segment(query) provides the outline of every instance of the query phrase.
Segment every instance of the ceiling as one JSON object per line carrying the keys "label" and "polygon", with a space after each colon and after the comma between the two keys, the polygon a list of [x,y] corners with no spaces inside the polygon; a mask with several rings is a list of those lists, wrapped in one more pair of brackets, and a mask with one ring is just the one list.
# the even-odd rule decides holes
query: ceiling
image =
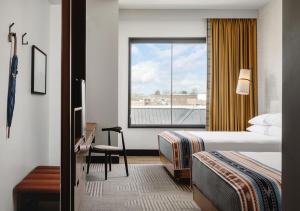
{"label": "ceiling", "polygon": [[121,9],[257,9],[261,7],[271,0],[119,0],[119,4]]}

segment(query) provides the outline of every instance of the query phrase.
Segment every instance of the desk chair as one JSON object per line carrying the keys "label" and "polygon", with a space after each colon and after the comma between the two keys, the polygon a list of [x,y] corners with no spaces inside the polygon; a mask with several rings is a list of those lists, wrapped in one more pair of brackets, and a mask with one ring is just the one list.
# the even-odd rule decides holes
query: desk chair
{"label": "desk chair", "polygon": [[[91,160],[91,153],[104,153],[105,155],[105,180],[107,180],[107,165],[109,161],[109,171],[111,171],[111,164],[112,162],[111,155],[119,155],[123,154],[124,158],[126,173],[127,177],[129,176],[128,169],[127,158],[125,146],[124,137],[123,132],[121,127],[113,127],[111,128],[103,128],[102,131],[107,131],[108,133],[108,145],[99,145],[91,146],[89,151],[88,160],[87,170],[87,174],[89,173],[89,169]],[[122,149],[121,147],[111,146],[111,142],[110,133],[112,132],[116,132],[120,134],[121,134],[122,142]]]}

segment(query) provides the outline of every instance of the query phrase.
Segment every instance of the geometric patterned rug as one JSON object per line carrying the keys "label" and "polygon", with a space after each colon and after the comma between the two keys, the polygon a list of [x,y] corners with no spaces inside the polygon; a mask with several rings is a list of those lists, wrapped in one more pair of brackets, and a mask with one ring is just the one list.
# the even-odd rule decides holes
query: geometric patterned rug
{"label": "geometric patterned rug", "polygon": [[150,164],[129,164],[129,177],[126,177],[124,164],[112,164],[112,171],[108,173],[108,180],[104,180],[104,164],[91,164],[89,176],[87,176],[86,193],[81,204],[80,211],[198,211],[200,210],[193,200],[192,196],[192,192],[189,185],[179,184],[175,183],[173,179],[168,174],[162,165]]}

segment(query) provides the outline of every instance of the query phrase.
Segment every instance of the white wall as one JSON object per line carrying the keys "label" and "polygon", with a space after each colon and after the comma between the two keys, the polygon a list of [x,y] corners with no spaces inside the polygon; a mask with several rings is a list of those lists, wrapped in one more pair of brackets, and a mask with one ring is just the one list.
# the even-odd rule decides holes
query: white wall
{"label": "white wall", "polygon": [[146,10],[140,9],[120,9],[120,21],[136,21],[136,20],[148,22],[149,21],[176,21],[176,17],[181,21],[187,21],[191,20],[191,21],[195,20],[211,18],[257,18],[258,14],[258,10],[207,10],[195,10],[187,9],[189,10],[180,9],[182,10],[176,9],[160,9],[154,10],[150,9]]}
{"label": "white wall", "polygon": [[[48,54],[49,52],[49,3],[45,0],[1,0],[0,13],[0,109],[0,164],[1,168],[0,175],[0,210],[7,211],[13,211],[12,194],[13,188],[34,166],[48,164],[48,138],[49,116],[49,95],[42,96],[31,94],[31,45],[35,44]],[[10,44],[7,40],[8,31],[8,27],[11,22],[15,22],[13,30],[17,32],[18,38],[18,53],[19,59],[16,94],[16,102],[14,116],[11,131],[11,139],[6,139],[6,106],[8,83],[9,70]],[[26,46],[21,46],[21,35],[25,32],[29,33],[27,37],[30,45]]]}
{"label": "white wall", "polygon": [[259,108],[259,113],[272,112],[281,112],[282,106],[282,0],[273,0],[265,6],[259,10],[258,25],[258,74]]}
{"label": "white wall", "polygon": [[60,165],[61,126],[61,64],[61,5],[57,4],[58,5],[50,5],[50,17],[49,52],[49,68],[48,72],[49,82],[48,88],[49,102],[49,113],[52,115],[49,115],[49,165]]}
{"label": "white wall", "polygon": [[118,94],[119,104],[118,108],[119,118],[119,125],[123,127],[127,146],[128,149],[158,149],[157,134],[166,129],[127,129],[128,119],[128,38],[131,37],[206,37],[207,30],[206,25],[206,18],[257,18],[257,11],[250,10],[244,11],[202,10],[120,10],[119,25],[119,90]]}
{"label": "white wall", "polygon": [[[96,143],[107,143],[107,134],[100,131],[100,128],[114,126],[118,125],[118,14],[119,12],[117,0],[87,0],[87,44],[86,48],[87,52],[86,69],[87,99],[87,122],[97,122],[98,130],[96,134]],[[117,139],[114,135],[112,142],[116,145],[117,143]]]}

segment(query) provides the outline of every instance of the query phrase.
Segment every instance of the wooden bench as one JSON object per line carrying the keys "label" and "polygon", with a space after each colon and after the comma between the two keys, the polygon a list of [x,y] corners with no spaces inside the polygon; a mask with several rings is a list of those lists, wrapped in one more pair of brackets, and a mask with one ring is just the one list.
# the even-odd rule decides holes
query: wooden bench
{"label": "wooden bench", "polygon": [[40,209],[39,207],[41,202],[56,202],[59,206],[60,194],[60,166],[38,166],[29,173],[20,183],[15,186],[14,191],[14,198],[17,211],[36,211]]}

